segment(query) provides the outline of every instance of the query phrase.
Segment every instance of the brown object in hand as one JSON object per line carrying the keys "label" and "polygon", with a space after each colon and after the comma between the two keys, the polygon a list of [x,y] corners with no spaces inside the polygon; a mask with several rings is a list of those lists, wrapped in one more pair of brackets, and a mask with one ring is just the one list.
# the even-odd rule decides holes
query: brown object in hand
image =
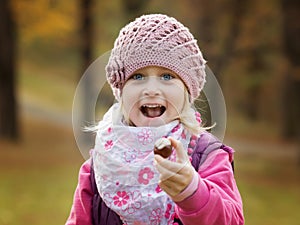
{"label": "brown object in hand", "polygon": [[158,139],[155,143],[154,150],[154,154],[158,154],[162,156],[163,158],[167,158],[171,155],[172,151],[172,146],[170,140],[166,138],[162,138]]}

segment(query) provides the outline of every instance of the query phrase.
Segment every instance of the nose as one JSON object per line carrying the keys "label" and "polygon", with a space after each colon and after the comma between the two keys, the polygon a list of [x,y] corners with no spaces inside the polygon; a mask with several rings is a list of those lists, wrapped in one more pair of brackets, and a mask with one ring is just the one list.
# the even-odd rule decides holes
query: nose
{"label": "nose", "polygon": [[161,92],[160,83],[158,82],[156,77],[149,77],[148,81],[145,84],[145,86],[143,91],[143,95],[148,96],[157,96],[161,95]]}

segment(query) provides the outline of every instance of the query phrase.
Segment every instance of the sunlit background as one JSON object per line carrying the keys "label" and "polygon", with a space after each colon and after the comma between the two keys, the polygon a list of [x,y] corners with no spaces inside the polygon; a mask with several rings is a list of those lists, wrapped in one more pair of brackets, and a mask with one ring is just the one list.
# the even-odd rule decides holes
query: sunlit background
{"label": "sunlit background", "polygon": [[[131,20],[140,15],[150,13],[164,13],[174,17],[186,25],[195,36],[202,51],[223,90],[227,108],[227,127],[224,142],[235,149],[235,176],[243,199],[246,225],[298,225],[300,220],[300,103],[300,55],[299,36],[300,6],[299,1],[289,0],[243,0],[164,0],[113,0],[107,1],[77,0],[3,0],[0,4],[0,172],[0,225],[53,225],[64,224],[68,217],[77,180],[78,171],[84,160],[76,144],[72,130],[72,104],[76,86],[85,69],[98,57],[111,49],[120,29]],[[107,86],[103,93],[108,99],[113,96]],[[107,107],[110,101],[103,101],[103,108]],[[203,109],[203,116],[208,113]]]}

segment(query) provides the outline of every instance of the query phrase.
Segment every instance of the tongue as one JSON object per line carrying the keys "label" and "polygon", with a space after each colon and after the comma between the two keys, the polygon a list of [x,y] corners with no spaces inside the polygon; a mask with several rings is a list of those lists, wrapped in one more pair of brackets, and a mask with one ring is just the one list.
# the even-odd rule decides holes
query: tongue
{"label": "tongue", "polygon": [[152,118],[155,117],[159,117],[161,115],[161,111],[160,107],[155,107],[157,108],[146,108],[146,114],[147,116]]}

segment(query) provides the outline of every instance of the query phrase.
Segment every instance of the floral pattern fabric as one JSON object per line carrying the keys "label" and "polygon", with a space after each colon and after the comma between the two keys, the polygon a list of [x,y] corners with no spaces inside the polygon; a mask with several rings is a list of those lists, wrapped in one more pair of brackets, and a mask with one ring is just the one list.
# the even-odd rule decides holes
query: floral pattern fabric
{"label": "floral pattern fabric", "polygon": [[[154,143],[157,139],[162,137],[171,136],[181,141],[186,149],[190,138],[189,134],[178,121],[174,121],[168,124],[158,127],[133,127],[125,125],[122,121],[122,117],[118,108],[118,102],[110,108],[110,109],[99,124],[96,139],[95,147],[92,154],[95,172],[95,179],[98,190],[101,197],[108,207],[115,211],[126,225],[142,224],[161,225],[168,225],[173,223],[174,215],[174,204],[165,192],[161,190],[158,184],[159,178],[159,174],[153,164],[154,155],[153,151]],[[176,160],[176,155],[173,150],[173,154],[169,158],[169,160]]]}

